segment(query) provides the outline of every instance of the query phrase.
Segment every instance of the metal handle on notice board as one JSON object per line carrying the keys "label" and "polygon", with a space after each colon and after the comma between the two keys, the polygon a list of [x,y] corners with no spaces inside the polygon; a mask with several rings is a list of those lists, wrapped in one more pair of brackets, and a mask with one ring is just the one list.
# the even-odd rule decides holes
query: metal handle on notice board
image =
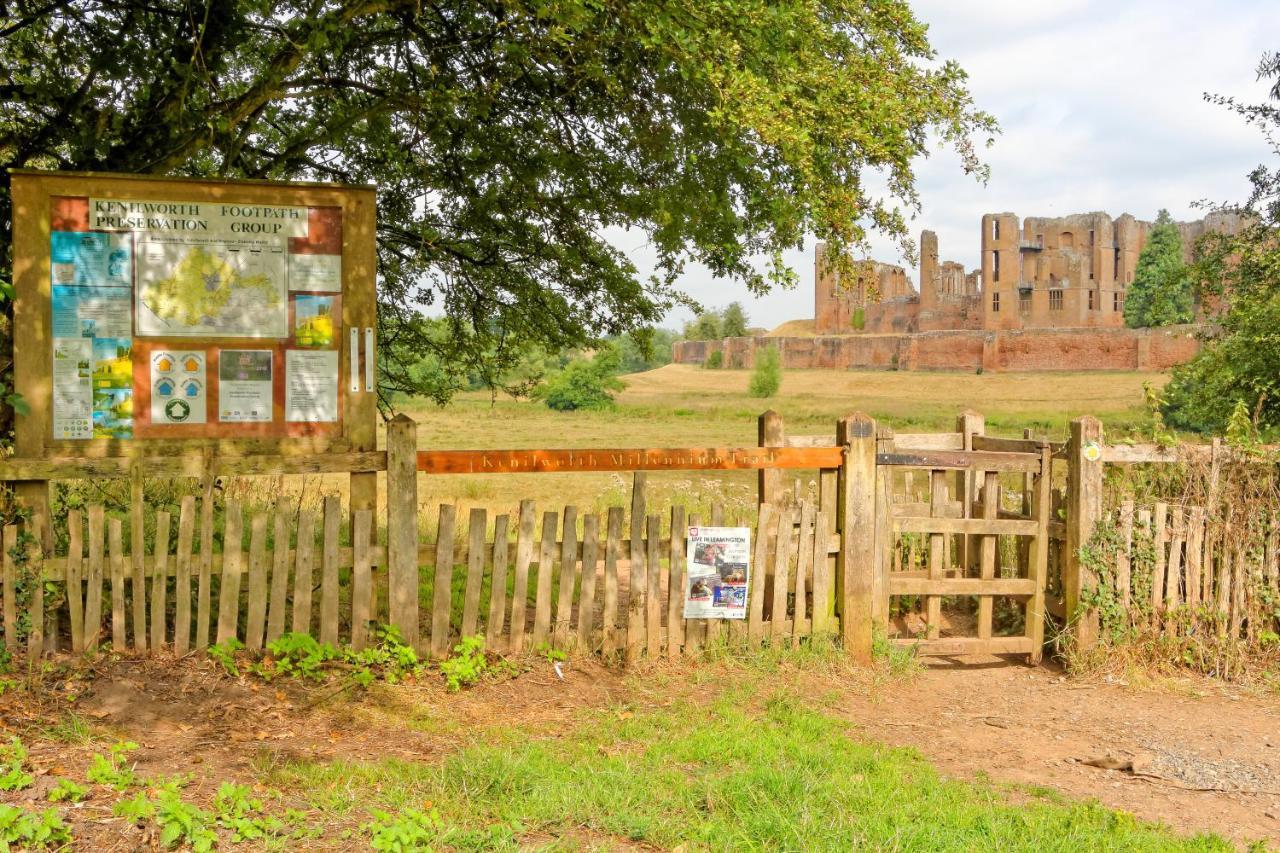
{"label": "metal handle on notice board", "polygon": [[360,389],[359,377],[360,341],[359,327],[350,327],[349,359],[350,393],[359,393]]}
{"label": "metal handle on notice board", "polygon": [[365,327],[365,391],[370,393],[376,391],[376,368],[374,331],[373,327]]}

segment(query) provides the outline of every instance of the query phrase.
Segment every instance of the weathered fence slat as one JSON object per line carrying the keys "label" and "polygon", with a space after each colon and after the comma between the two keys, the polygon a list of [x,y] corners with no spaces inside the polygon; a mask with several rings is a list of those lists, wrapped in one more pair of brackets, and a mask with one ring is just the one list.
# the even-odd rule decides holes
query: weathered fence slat
{"label": "weathered fence slat", "polygon": [[265,514],[259,513],[251,516],[250,527],[250,543],[248,581],[248,596],[244,644],[247,649],[255,651],[262,648],[265,627],[267,602],[266,551],[267,526],[268,518]]}
{"label": "weathered fence slat", "polygon": [[13,554],[17,547],[18,539],[18,530],[16,525],[5,525],[3,532],[3,600],[5,643],[7,651],[11,654],[16,654],[18,650],[16,596],[16,570]]}
{"label": "weathered fence slat", "polygon": [[583,535],[582,539],[580,596],[577,632],[577,645],[583,651],[589,653],[597,648],[593,636],[599,564],[598,554],[599,514],[589,513],[583,518]]}
{"label": "weathered fence slat", "polygon": [[430,652],[433,657],[444,658],[450,649],[450,620],[452,601],[452,581],[455,553],[454,543],[455,527],[455,507],[451,504],[442,504],[439,508],[434,573]]}
{"label": "weathered fence slat", "polygon": [[44,555],[40,544],[42,540],[43,517],[38,515],[34,518],[30,527],[31,537],[25,550],[30,582],[30,600],[28,610],[28,635],[27,649],[29,661],[34,662],[42,652],[44,644]]}
{"label": "weathered fence slat", "polygon": [[219,580],[219,603],[216,642],[222,644],[237,637],[243,540],[243,516],[241,504],[237,501],[229,500],[224,504],[225,524],[223,547],[223,568]]}
{"label": "weathered fence slat", "polygon": [[491,554],[492,566],[488,618],[486,624],[486,646],[492,649],[500,648],[505,626],[506,591],[509,517],[506,513],[495,517],[495,529],[493,546]]}
{"label": "weathered fence slat", "polygon": [[360,509],[353,514],[352,534],[353,560],[351,594],[351,647],[358,652],[368,645],[370,623],[373,619],[373,588],[371,568],[371,542],[372,510]]}
{"label": "weathered fence slat", "polygon": [[622,507],[609,507],[607,521],[604,578],[604,598],[602,610],[602,651],[606,657],[613,657],[625,644],[625,637],[620,644],[618,633],[618,573],[617,568],[622,546],[622,532],[624,513]]}
{"label": "weathered fence slat", "polygon": [[1153,620],[1158,620],[1158,614],[1162,607],[1164,598],[1165,576],[1167,568],[1167,559],[1166,550],[1168,542],[1168,530],[1167,526],[1168,508],[1167,503],[1156,503],[1154,517],[1154,538],[1153,543],[1155,554],[1155,562],[1153,572],[1151,595],[1151,609],[1153,616]]}
{"label": "weathered fence slat", "polygon": [[127,647],[127,626],[122,521],[117,518],[110,518],[108,522],[110,571],[111,577],[112,635],[112,649],[124,652]]}
{"label": "weathered fence slat", "polygon": [[526,630],[526,608],[528,597],[528,577],[533,555],[536,515],[534,502],[530,500],[523,500],[520,505],[520,511],[511,612],[510,647],[511,651],[517,653],[523,650]]}
{"label": "weathered fence slat", "polygon": [[763,609],[767,570],[768,534],[774,515],[774,507],[770,504],[760,504],[758,514],[754,567],[749,579],[747,641],[753,647],[759,645],[763,637]]}
{"label": "weathered fence slat", "polygon": [[210,475],[206,475],[202,487],[200,556],[198,584],[195,649],[203,649],[207,647],[209,640],[214,529],[214,478]]}
{"label": "weathered fence slat", "polygon": [[[931,533],[929,537],[929,563],[928,572],[930,581],[939,581],[944,578],[945,556],[944,552],[946,536],[940,533]],[[937,517],[940,513],[942,505],[947,502],[945,471],[934,469],[930,475],[931,517]],[[941,614],[941,597],[934,595],[926,596],[926,639],[935,640],[940,636]]]}
{"label": "weathered fence slat", "polygon": [[570,642],[570,631],[572,616],[577,556],[577,507],[567,505],[564,510],[562,529],[562,543],[560,561],[560,568],[553,637],[553,645],[559,649],[568,649]]}
{"label": "weathered fence slat", "polygon": [[811,631],[815,636],[831,632],[832,601],[831,574],[828,562],[826,541],[829,537],[831,520],[826,509],[820,508],[815,517],[815,535],[813,541],[813,553],[812,616]]}
{"label": "weathered fence slat", "polygon": [[131,472],[130,523],[130,540],[131,562],[130,585],[133,601],[133,610],[132,617],[134,641],[134,649],[139,652],[144,652],[147,646],[146,635],[146,623],[147,615],[144,570],[145,547],[144,496],[140,466],[133,464]]}
{"label": "weathered fence slat", "polygon": [[647,585],[644,544],[645,508],[645,475],[638,471],[633,478],[631,513],[631,532],[629,556],[627,626],[625,659],[627,663],[635,663],[645,645],[645,624],[644,601]]}
{"label": "weathered fence slat", "polygon": [[156,532],[154,548],[154,571],[152,579],[151,604],[151,625],[150,636],[152,650],[161,651],[167,644],[166,607],[166,594],[169,553],[171,517],[169,512],[161,511],[156,513]]}
{"label": "weathered fence slat", "polygon": [[685,637],[685,622],[683,616],[683,604],[686,570],[684,545],[687,532],[685,521],[685,507],[676,504],[671,510],[671,532],[669,549],[667,627],[667,656],[673,658],[679,655],[683,649]]}
{"label": "weathered fence slat", "polygon": [[68,514],[68,556],[65,573],[72,649],[76,654],[84,651],[84,593],[82,580],[83,564],[83,520],[80,510],[71,510]]}
{"label": "weathered fence slat", "polygon": [[661,516],[656,514],[647,515],[646,570],[647,588],[645,598],[645,624],[647,653],[651,660],[660,657],[662,648],[661,623],[661,557],[660,552]]}
{"label": "weathered fence slat", "polygon": [[284,632],[289,576],[289,567],[290,539],[288,521],[288,505],[282,498],[277,504],[274,517],[274,546],[270,585],[270,598],[265,638],[266,643],[270,644],[281,637]]}
{"label": "weathered fence slat", "polygon": [[551,602],[555,556],[556,551],[558,514],[553,511],[544,512],[539,553],[532,641],[535,648],[547,642],[550,634],[551,620]]}
{"label": "weathered fence slat", "polygon": [[478,507],[470,509],[468,525],[468,551],[467,570],[461,630],[461,636],[466,637],[475,635],[477,631],[486,554],[485,550],[485,537],[487,530],[487,510]]}
{"label": "weathered fence slat", "polygon": [[777,542],[774,555],[772,586],[772,598],[769,615],[770,625],[769,639],[772,644],[779,644],[784,636],[791,542],[794,522],[794,510],[785,507],[779,514],[777,529]]}
{"label": "weathered fence slat", "polygon": [[299,514],[296,542],[294,592],[291,628],[294,633],[310,633],[312,621],[312,600],[316,519],[313,511],[302,509]]}
{"label": "weathered fence slat", "polygon": [[195,524],[196,501],[194,496],[185,496],[180,503],[177,548],[175,556],[175,592],[174,647],[175,654],[179,656],[185,655],[190,648],[191,632],[191,566]]}
{"label": "weathered fence slat", "polygon": [[811,585],[810,578],[813,562],[813,541],[815,537],[814,523],[814,506],[809,502],[802,502],[801,507],[800,524],[797,545],[797,557],[793,591],[793,647],[798,648],[802,638],[810,633],[810,624],[806,609],[807,604],[806,600],[807,590]]}
{"label": "weathered fence slat", "polygon": [[342,524],[341,499],[337,495],[325,497],[323,504],[323,524],[321,594],[319,642],[337,646],[339,638],[339,607],[340,587],[338,561],[339,540]]}

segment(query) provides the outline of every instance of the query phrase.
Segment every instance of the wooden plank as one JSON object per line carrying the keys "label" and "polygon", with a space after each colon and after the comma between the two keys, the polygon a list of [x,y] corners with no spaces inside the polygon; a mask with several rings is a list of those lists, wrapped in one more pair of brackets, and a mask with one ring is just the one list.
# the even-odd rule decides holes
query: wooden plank
{"label": "wooden plank", "polygon": [[1153,545],[1155,553],[1150,604],[1153,617],[1161,611],[1164,599],[1165,578],[1167,563],[1166,551],[1168,540],[1167,520],[1168,516],[1168,504],[1159,501],[1155,506]]}
{"label": "wooden plank", "polygon": [[959,451],[964,449],[964,436],[958,432],[944,433],[904,433],[894,432],[894,442],[896,447],[901,450],[918,451]]}
{"label": "wooden plank", "polygon": [[111,581],[112,629],[112,651],[123,652],[127,649],[127,617],[125,583],[125,571],[123,547],[123,524],[119,518],[110,518],[108,522],[109,552],[109,561]]}
{"label": "wooden plank", "polygon": [[738,447],[698,447],[694,448],[627,448],[460,450],[419,451],[417,455],[417,471],[432,474],[614,472],[665,470],[737,470],[834,468],[840,465],[840,449],[832,447]]}
{"label": "wooden plank", "polygon": [[630,525],[631,535],[629,550],[629,570],[626,647],[625,662],[634,663],[645,645],[644,599],[647,586],[645,567],[644,531],[645,519],[645,473],[637,472],[633,477]]}
{"label": "wooden plank", "polygon": [[74,509],[68,512],[68,557],[65,569],[72,651],[78,654],[84,650],[84,589],[82,580],[84,568],[83,518],[80,510]]}
{"label": "wooden plank", "polygon": [[357,509],[353,517],[353,533],[354,563],[352,571],[351,615],[351,647],[358,652],[365,648],[369,641],[369,627],[372,620],[371,604],[373,587],[371,569],[371,553],[370,542],[373,513],[370,509]]}
{"label": "wooden plank", "polygon": [[[685,619],[684,624],[684,652],[689,655],[696,655],[700,653],[705,643],[706,631],[706,620],[700,619]],[[686,529],[701,527],[701,517],[695,513],[688,517]],[[745,643],[746,633],[746,626],[738,619],[740,637],[735,637],[735,641],[740,645]],[[683,617],[683,599],[686,591],[687,577],[681,587],[681,614]],[[685,546],[686,554],[688,545],[686,534]]]}
{"label": "wooden plank", "polygon": [[1241,629],[1245,615],[1244,611],[1245,591],[1247,580],[1247,570],[1245,548],[1244,542],[1237,542],[1233,552],[1231,579],[1230,612],[1230,623],[1229,627],[1230,635],[1233,639],[1241,639]]}
{"label": "wooden plank", "polygon": [[498,649],[502,647],[505,628],[506,604],[506,583],[508,571],[508,555],[509,517],[506,513],[496,516],[494,526],[494,539],[491,554],[491,562],[492,566],[488,615],[486,623],[486,647],[490,649]]}
{"label": "wooden plank", "polygon": [[1233,555],[1226,542],[1224,537],[1220,535],[1217,539],[1219,554],[1217,569],[1216,598],[1215,604],[1221,620],[1220,631],[1225,631],[1226,621],[1229,615],[1232,590],[1232,570]]}
{"label": "wooden plank", "polygon": [[273,537],[274,541],[270,585],[270,598],[265,638],[266,643],[270,644],[279,638],[284,632],[287,603],[289,575],[289,509],[287,501],[282,498],[277,503],[274,516]]}
{"label": "wooden plank", "polygon": [[1182,580],[1183,548],[1186,535],[1184,507],[1177,505],[1173,511],[1173,524],[1168,566],[1166,575],[1165,606],[1167,611],[1172,611],[1180,605],[1180,588]]}
{"label": "wooden plank", "polygon": [[521,500],[519,520],[511,613],[510,648],[512,652],[517,653],[523,650],[526,625],[526,605],[528,597],[528,576],[533,554],[535,521],[535,509],[534,502],[530,500]]}
{"label": "wooden plank", "polygon": [[531,640],[535,648],[547,643],[550,639],[552,586],[557,541],[556,537],[558,514],[552,511],[546,511],[543,516],[542,534],[539,549],[538,572],[536,582],[536,588],[533,631]]}
{"label": "wooden plank", "polygon": [[153,651],[161,651],[167,645],[166,630],[166,613],[167,609],[166,594],[170,538],[171,516],[169,512],[160,511],[155,514],[156,530],[154,549],[155,569],[152,574],[150,641]]}
{"label": "wooden plank", "polygon": [[250,544],[248,574],[248,592],[246,612],[245,647],[253,652],[262,648],[266,620],[267,598],[267,568],[266,545],[268,516],[262,512],[251,516],[250,527]]}
{"label": "wooden plank", "polygon": [[836,443],[834,435],[799,435],[798,436],[788,435],[784,436],[785,446],[792,447],[835,447]]}
{"label": "wooden plank", "polygon": [[772,597],[769,616],[770,627],[769,636],[771,644],[780,645],[783,639],[783,625],[787,616],[786,607],[791,551],[791,535],[796,513],[790,508],[783,508],[779,514],[777,528],[777,543],[774,551]]}
{"label": "wooden plank", "polygon": [[873,628],[871,596],[875,554],[875,492],[877,471],[876,428],[874,420],[861,412],[838,422],[837,434],[845,454],[839,497],[841,548],[837,581],[840,585],[842,636],[844,648],[858,663],[870,664]]}
{"label": "wooden plank", "polygon": [[17,655],[19,648],[17,633],[16,584],[16,568],[13,556],[18,544],[18,525],[6,525],[3,530],[3,603],[5,642],[6,649],[10,655]]}
{"label": "wooden plank", "polygon": [[610,507],[608,511],[604,571],[604,595],[602,611],[602,652],[606,658],[610,658],[625,646],[625,638],[619,638],[617,625],[618,593],[618,579],[617,566],[622,550],[622,533],[624,518],[624,510],[620,507]]}
{"label": "wooden plank", "polygon": [[[901,539],[895,533],[893,526],[895,469],[888,466],[877,466],[874,521],[875,525],[874,563],[871,586],[872,606],[872,621],[876,630],[888,632],[890,598],[887,589],[887,579],[901,545]],[[877,452],[890,452],[895,448],[891,430],[887,426],[878,429],[876,444]],[[820,570],[825,568],[826,559],[822,559],[822,565],[815,565]]]}
{"label": "wooden plank", "polygon": [[338,554],[342,524],[341,498],[335,494],[325,498],[323,504],[323,523],[321,567],[321,590],[319,640],[322,644],[339,645],[339,579]]}
{"label": "wooden plank", "polygon": [[224,507],[224,536],[223,547],[224,569],[220,579],[220,588],[216,642],[221,644],[237,637],[241,579],[240,571],[243,543],[243,517],[241,505],[237,500],[226,500]]}
{"label": "wooden plank", "polygon": [[1025,438],[1021,439],[996,437],[984,435],[973,435],[971,441],[971,449],[977,451],[1022,453],[1033,454],[1038,458],[1041,450],[1044,446],[1051,446],[1049,442],[1039,439]]}
{"label": "wooden plank", "polygon": [[660,551],[661,515],[653,514],[647,517],[648,536],[646,558],[646,573],[647,587],[645,599],[645,616],[647,653],[651,660],[656,660],[662,654],[661,619],[661,561]]}
{"label": "wooden plank", "polygon": [[[988,521],[994,520],[998,512],[1000,500],[999,474],[986,471],[982,488],[982,519]],[[979,577],[984,581],[993,581],[996,573],[997,537],[990,534],[982,536],[979,545]],[[978,600],[978,636],[982,639],[990,639],[993,634],[993,599],[987,595]]]}
{"label": "wooden plank", "polygon": [[593,634],[599,566],[599,515],[589,512],[583,519],[583,535],[581,561],[581,591],[578,611],[577,644],[580,649],[587,652],[595,651],[596,646],[593,641]]}
{"label": "wooden plank", "polygon": [[[812,545],[813,551],[812,611],[811,632],[815,635],[828,633],[831,629],[830,623],[831,615],[831,575],[828,569],[826,551],[822,535],[815,535]],[[829,528],[830,521],[825,510],[819,509],[815,517],[815,529],[819,534]],[[886,596],[888,579],[886,576],[885,581]]]}
{"label": "wooden plank", "polygon": [[462,620],[461,636],[466,637],[475,636],[478,632],[478,623],[486,555],[485,538],[487,531],[487,510],[477,507],[470,510],[468,532],[469,546],[467,564],[468,568],[467,573]]}
{"label": "wooden plank", "polygon": [[1096,608],[1084,604],[1085,591],[1100,583],[1096,572],[1082,557],[1103,515],[1103,465],[1099,450],[1104,440],[1102,425],[1097,418],[1086,416],[1071,421],[1067,484],[1068,488],[1066,510],[1067,532],[1062,573],[1064,594],[1069,621],[1069,631],[1078,649],[1085,652],[1097,643],[1100,619]]}
{"label": "wooden plank", "polygon": [[1022,472],[1039,470],[1039,458],[1026,454],[971,451],[923,451],[911,453],[902,452],[899,448],[898,452],[877,454],[877,464],[927,469],[970,470],[1009,472]]}
{"label": "wooden plank", "polygon": [[571,505],[565,507],[563,517],[559,580],[553,634],[553,644],[556,649],[568,649],[572,638],[571,627],[577,563],[577,508]]}
{"label": "wooden plank", "polygon": [[[782,415],[773,410],[767,410],[758,417],[758,443],[761,448],[769,448],[787,446]],[[779,469],[761,468],[757,476],[757,503],[776,503],[781,500],[782,486],[782,473]]]}
{"label": "wooden plank", "polygon": [[37,509],[29,524],[30,540],[26,545],[27,567],[29,580],[30,596],[28,611],[28,621],[27,654],[29,664],[34,664],[43,650],[45,621],[44,606],[44,558],[41,544],[45,538],[43,534],[45,517],[42,509]]}
{"label": "wooden plank", "polygon": [[388,423],[386,435],[387,455],[387,573],[389,620],[399,631],[403,642],[415,648],[421,648],[419,605],[420,570],[418,556],[419,524],[416,455],[416,423],[402,412]]}
{"label": "wooden plank", "polygon": [[990,601],[992,596],[1010,597],[1029,596],[1035,594],[1036,586],[1034,579],[1010,578],[980,578],[958,577],[937,579],[902,576],[906,573],[894,573],[889,580],[889,591],[891,595],[934,596],[978,596]]}
{"label": "wooden plank", "polygon": [[432,657],[441,658],[447,656],[450,646],[450,621],[452,602],[452,580],[455,557],[455,507],[451,504],[442,504],[439,508],[434,571],[430,650]]}
{"label": "wooden plank", "polygon": [[1186,604],[1194,611],[1199,607],[1201,598],[1203,552],[1205,527],[1204,510],[1200,507],[1192,507],[1189,513],[1186,566]]}
{"label": "wooden plank", "polygon": [[[934,582],[943,580],[944,564],[944,535],[942,531],[932,532],[929,538],[929,579]],[[932,641],[940,636],[941,614],[941,598],[936,595],[926,596],[926,637]],[[932,470],[930,478],[932,501],[936,506],[942,504],[946,499],[945,471],[940,470]]]}
{"label": "wooden plank", "polygon": [[[899,533],[912,533],[956,535],[991,535],[1034,536],[1038,531],[1037,521],[1029,520],[994,519],[978,518],[912,517],[894,519],[894,529]],[[944,498],[940,503],[946,503]]]}
{"label": "wooden plank", "polygon": [[130,479],[135,466],[140,467],[148,476],[168,478],[213,476],[295,475],[338,473],[373,473],[387,470],[387,454],[379,450],[342,453],[294,454],[277,453],[236,456],[209,456],[207,463],[201,454],[173,454],[166,456],[52,456],[48,458],[11,457],[0,462],[0,481],[34,480]]}
{"label": "wooden plank", "polygon": [[199,574],[198,581],[195,649],[204,649],[208,646],[211,615],[211,593],[214,529],[214,476],[206,474],[202,484]]}
{"label": "wooden plank", "polygon": [[1034,666],[1041,662],[1044,645],[1046,594],[1049,573],[1050,521],[1053,508],[1052,477],[1053,449],[1045,446],[1041,451],[1041,471],[1035,477],[1032,484],[1033,490],[1031,509],[1041,530],[1033,541],[1029,556],[1029,576],[1034,585],[1033,595],[1027,604],[1026,615],[1027,635],[1031,642],[1028,661]]}
{"label": "wooden plank", "polygon": [[1130,605],[1132,568],[1131,553],[1133,549],[1134,517],[1135,508],[1133,499],[1126,499],[1121,503],[1119,520],[1120,534],[1120,548],[1116,560],[1116,591],[1120,600],[1122,609],[1127,613]]}
{"label": "wooden plank", "polygon": [[294,590],[291,629],[295,633],[310,633],[312,621],[312,605],[316,518],[313,510],[301,509],[299,513],[296,546],[294,580]]}
{"label": "wooden plank", "polygon": [[131,472],[130,523],[131,578],[130,587],[133,600],[132,616],[134,645],[135,651],[142,653],[147,650],[147,633],[146,626],[147,618],[146,585],[144,580],[145,536],[144,513],[144,497],[141,468],[135,464]]}
{"label": "wooden plank", "polygon": [[685,633],[685,621],[683,615],[686,565],[685,550],[687,527],[685,520],[685,509],[683,505],[674,505],[671,509],[671,532],[668,558],[667,647],[667,656],[671,658],[677,657],[683,649]]}
{"label": "wooden plank", "polygon": [[102,505],[91,505],[88,509],[88,582],[86,596],[84,638],[86,649],[96,649],[102,629],[102,603],[104,576],[105,515]]}
{"label": "wooden plank", "polygon": [[195,529],[196,500],[193,495],[183,496],[180,506],[177,547],[175,558],[175,606],[174,629],[174,651],[177,656],[184,656],[189,651],[191,640],[191,576],[192,552]]}
{"label": "wooden plank", "polygon": [[756,527],[753,564],[749,580],[747,635],[748,643],[753,647],[760,645],[764,635],[764,626],[763,617],[767,570],[768,544],[768,532],[774,521],[775,513],[774,506],[761,503]]}
{"label": "wooden plank", "polygon": [[919,655],[938,656],[985,654],[1029,654],[1033,652],[1032,640],[1024,636],[996,637],[988,639],[970,638],[944,638],[924,641],[906,638],[893,638],[892,642],[898,646],[914,648]]}

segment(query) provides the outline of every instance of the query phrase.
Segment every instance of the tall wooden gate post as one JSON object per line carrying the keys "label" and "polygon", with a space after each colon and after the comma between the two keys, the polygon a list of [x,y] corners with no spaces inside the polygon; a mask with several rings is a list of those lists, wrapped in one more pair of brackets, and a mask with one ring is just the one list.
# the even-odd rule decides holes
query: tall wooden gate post
{"label": "tall wooden gate post", "polygon": [[1089,541],[1102,514],[1103,463],[1102,458],[1103,434],[1101,422],[1091,415],[1071,421],[1068,466],[1066,549],[1063,576],[1066,615],[1078,649],[1088,649],[1096,643],[1098,632],[1098,615],[1095,609],[1081,610],[1081,600],[1085,589],[1096,584],[1097,580],[1093,573],[1081,560],[1081,550]]}
{"label": "tall wooden gate post", "polygon": [[862,413],[856,413],[838,422],[837,441],[843,449],[843,464],[839,472],[838,497],[838,517],[841,535],[837,571],[840,587],[842,639],[845,650],[857,661],[869,664],[871,659],[873,579],[875,567],[876,511],[876,425],[872,418]]}
{"label": "tall wooden gate post", "polygon": [[[768,410],[758,417],[758,443],[761,448],[786,446],[783,417],[774,410]],[[779,469],[761,468],[758,473],[758,503],[777,503],[781,497],[783,472]]]}
{"label": "tall wooden gate post", "polygon": [[419,643],[418,591],[419,587],[418,545],[419,532],[418,522],[416,422],[401,412],[387,426],[387,506],[388,542],[387,549],[389,622],[398,628],[405,643],[416,648]]}

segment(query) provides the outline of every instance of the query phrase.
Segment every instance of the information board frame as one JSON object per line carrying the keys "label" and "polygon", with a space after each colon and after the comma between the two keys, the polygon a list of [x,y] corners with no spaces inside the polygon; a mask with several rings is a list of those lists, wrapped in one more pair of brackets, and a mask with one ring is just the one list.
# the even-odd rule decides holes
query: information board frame
{"label": "information board frame", "polygon": [[[374,187],[313,183],[161,177],[109,173],[12,170],[10,176],[13,205],[14,385],[30,406],[30,413],[15,419],[15,454],[23,459],[139,457],[175,452],[211,455],[300,455],[376,451],[377,391],[366,381],[352,387],[346,377],[377,375],[361,368],[362,359],[373,365],[376,354],[369,345],[376,334],[376,193]],[[131,438],[60,439],[53,436],[54,391],[53,264],[52,253],[55,207],[68,199],[132,201],[156,200],[211,205],[239,205],[334,210],[341,219],[341,285],[339,297],[330,307],[341,319],[341,328],[333,330],[338,363],[337,421],[332,424],[286,423],[278,410],[272,414],[273,429],[254,422],[231,427],[225,422],[142,428]],[[286,346],[272,337],[138,337],[133,335],[143,353],[159,347],[197,351],[272,350],[282,373]],[[376,508],[376,480],[373,474],[352,474],[351,509]],[[36,508],[47,504],[47,483],[20,485],[19,497]],[[293,299],[289,299],[289,336],[294,335]],[[140,394],[130,402],[134,412],[148,400]]]}

